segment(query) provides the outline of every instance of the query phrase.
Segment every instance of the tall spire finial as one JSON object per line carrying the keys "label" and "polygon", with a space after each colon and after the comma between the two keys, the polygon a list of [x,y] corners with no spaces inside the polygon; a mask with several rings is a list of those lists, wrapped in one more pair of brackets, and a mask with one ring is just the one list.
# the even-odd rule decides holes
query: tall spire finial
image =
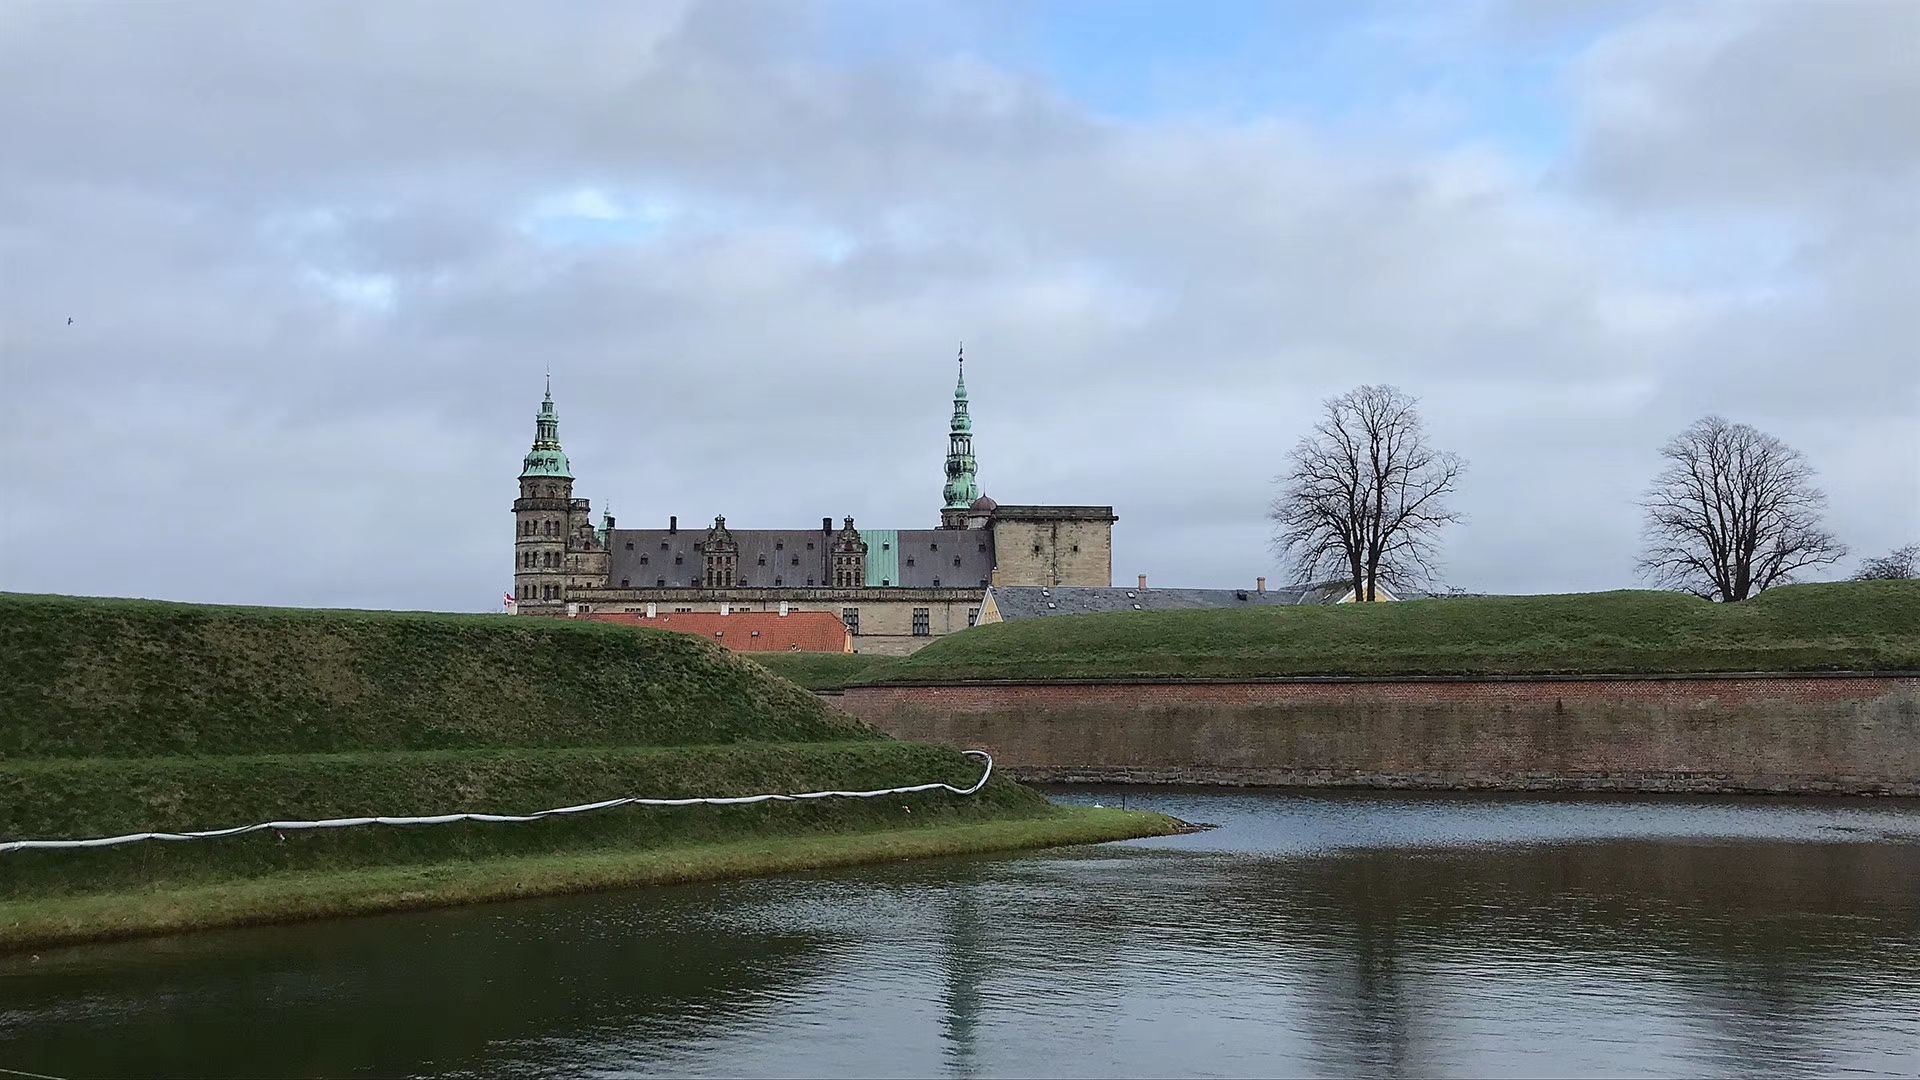
{"label": "tall spire finial", "polygon": [[551,400],[551,365],[549,361],[545,368],[545,395],[547,400]]}
{"label": "tall spire finial", "polygon": [[547,376],[546,393],[536,417],[536,432],[532,450],[525,459],[522,476],[550,476],[571,479],[570,466],[562,449],[558,433],[558,416],[551,396],[550,369]]}
{"label": "tall spire finial", "polygon": [[953,398],[953,411],[950,425],[942,522],[945,528],[961,527],[965,511],[980,494],[976,477],[976,464],[973,453],[967,388],[964,379],[964,344],[962,340],[957,353],[959,371]]}

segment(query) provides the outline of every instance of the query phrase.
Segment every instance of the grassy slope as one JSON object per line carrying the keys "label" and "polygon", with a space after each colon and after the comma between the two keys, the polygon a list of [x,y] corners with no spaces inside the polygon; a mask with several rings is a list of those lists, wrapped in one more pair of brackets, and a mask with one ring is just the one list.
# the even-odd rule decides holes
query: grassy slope
{"label": "grassy slope", "polygon": [[847,653],[838,654],[816,653],[766,653],[751,655],[751,659],[793,683],[811,690],[838,688],[877,668],[890,662],[893,658],[869,654]]}
{"label": "grassy slope", "polygon": [[[980,764],[951,750],[885,739],[762,668],[689,636],[558,620],[207,607],[143,602],[0,595],[0,837],[64,838],[223,827],[265,820],[482,811],[517,813],[614,797],[874,789],[934,781],[970,786]],[[1074,841],[1088,830],[1084,815],[1053,807],[1034,792],[998,778],[973,798],[937,792],[898,797],[720,808],[629,808],[535,823],[362,828],[71,851],[27,851],[0,855],[0,944],[129,933],[762,870],[937,851]],[[1134,814],[1132,836],[1164,830],[1165,820]]]}
{"label": "grassy slope", "polygon": [[555,856],[308,872],[212,885],[176,885],[91,896],[0,900],[0,951],[197,929],[371,913],[563,893],[768,874],[815,868],[1103,841],[1172,833],[1179,824],[1161,816],[1107,809],[1065,808],[1041,817],[821,835],[765,836],[652,850],[613,849]]}
{"label": "grassy slope", "polygon": [[0,594],[0,756],[117,756],[438,749],[491,746],[690,745],[759,740],[789,742],[874,737],[792,684],[766,678],[764,669],[686,635],[564,620],[398,613],[243,608]]}
{"label": "grassy slope", "polygon": [[1784,587],[1740,604],[1720,605],[1673,593],[1637,591],[1569,595],[1437,600],[1385,604],[1134,613],[1041,619],[985,626],[943,639],[915,654],[870,669],[855,682],[985,679],[1330,675],[1720,672],[1766,670],[1920,670],[1920,582],[1860,582]]}

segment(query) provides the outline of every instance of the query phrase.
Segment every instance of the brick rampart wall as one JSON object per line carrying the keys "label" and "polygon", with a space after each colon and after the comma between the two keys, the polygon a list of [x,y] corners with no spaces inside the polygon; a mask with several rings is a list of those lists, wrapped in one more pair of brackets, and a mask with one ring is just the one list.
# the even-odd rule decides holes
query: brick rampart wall
{"label": "brick rampart wall", "polygon": [[1241,682],[1076,682],[851,688],[833,698],[839,706],[900,738],[988,748],[999,763],[1020,778],[1055,781],[1696,792],[1854,793],[1920,795],[1920,675],[1888,675],[1340,680],[1312,679]]}

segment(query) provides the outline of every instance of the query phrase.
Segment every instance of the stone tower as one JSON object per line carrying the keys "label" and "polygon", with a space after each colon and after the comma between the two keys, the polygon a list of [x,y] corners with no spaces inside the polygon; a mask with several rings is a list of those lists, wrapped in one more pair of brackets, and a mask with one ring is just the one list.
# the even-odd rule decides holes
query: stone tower
{"label": "stone tower", "polygon": [[967,390],[964,381],[964,352],[962,347],[959,357],[960,370],[954,395],[945,473],[944,502],[941,514],[941,529],[966,529],[969,509],[981,493],[976,479],[977,466],[973,451]]}
{"label": "stone tower", "polygon": [[[519,496],[513,504],[516,526],[514,594],[523,613],[549,613],[564,606],[567,590],[569,537],[574,534],[573,475],[558,436],[558,423],[549,378],[545,396],[536,419],[536,434],[519,478]],[[580,515],[585,516],[584,499]]]}

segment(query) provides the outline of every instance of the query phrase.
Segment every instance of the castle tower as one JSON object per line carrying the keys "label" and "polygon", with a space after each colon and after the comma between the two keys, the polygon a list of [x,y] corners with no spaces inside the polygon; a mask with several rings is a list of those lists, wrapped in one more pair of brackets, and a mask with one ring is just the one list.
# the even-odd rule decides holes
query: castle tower
{"label": "castle tower", "polygon": [[536,434],[519,478],[519,496],[512,505],[516,522],[514,594],[522,612],[552,614],[565,604],[568,567],[568,539],[574,528],[573,475],[558,436],[558,422],[548,378],[546,393],[536,420]]}
{"label": "castle tower", "polygon": [[959,357],[960,370],[954,395],[948,450],[945,467],[946,480],[940,528],[958,529],[967,527],[968,510],[981,495],[976,476],[977,466],[973,451],[967,390],[964,381],[964,351],[962,347]]}

